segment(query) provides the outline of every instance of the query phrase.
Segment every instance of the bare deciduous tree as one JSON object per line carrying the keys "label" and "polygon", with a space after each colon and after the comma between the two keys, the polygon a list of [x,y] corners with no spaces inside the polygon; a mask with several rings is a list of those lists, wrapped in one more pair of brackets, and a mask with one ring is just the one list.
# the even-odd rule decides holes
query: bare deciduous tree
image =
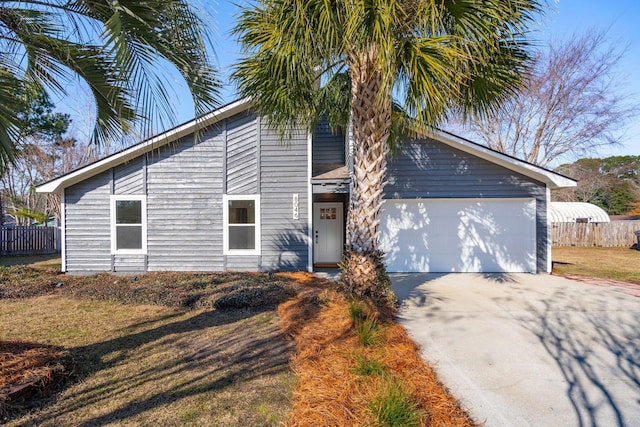
{"label": "bare deciduous tree", "polygon": [[29,138],[18,146],[15,162],[5,170],[5,173],[0,176],[0,195],[4,200],[5,207],[9,215],[17,225],[30,225],[33,220],[44,220],[53,214],[59,218],[60,212],[60,200],[59,195],[44,195],[35,193],[34,189],[36,185],[97,159],[97,153],[87,150],[87,144],[81,144],[72,139],[66,139],[53,142],[46,142],[36,138]]}
{"label": "bare deciduous tree", "polygon": [[621,80],[617,73],[617,67],[625,50],[610,41],[606,33],[592,30],[580,35],[575,35],[566,41],[550,43],[545,49],[541,49],[533,59],[524,87],[514,96],[499,106],[488,118],[468,123],[469,130],[475,134],[490,148],[541,166],[547,166],[558,159],[592,155],[601,147],[620,143],[625,125],[638,111],[638,106],[630,104],[628,95],[618,86]]}

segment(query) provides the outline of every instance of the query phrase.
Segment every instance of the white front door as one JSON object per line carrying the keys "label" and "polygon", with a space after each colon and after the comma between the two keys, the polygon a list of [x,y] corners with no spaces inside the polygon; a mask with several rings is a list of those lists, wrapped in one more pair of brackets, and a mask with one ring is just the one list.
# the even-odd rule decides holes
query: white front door
{"label": "white front door", "polygon": [[323,202],[321,203],[314,203],[313,207],[314,211],[313,231],[314,241],[314,263],[319,264],[335,264],[340,261],[342,254],[344,242],[343,231],[343,204],[338,202]]}

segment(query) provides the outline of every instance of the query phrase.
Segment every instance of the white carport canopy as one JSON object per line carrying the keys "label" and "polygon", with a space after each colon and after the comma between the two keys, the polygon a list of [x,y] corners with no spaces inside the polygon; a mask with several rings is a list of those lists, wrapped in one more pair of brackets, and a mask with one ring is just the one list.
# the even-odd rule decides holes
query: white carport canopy
{"label": "white carport canopy", "polygon": [[551,223],[567,223],[584,222],[595,223],[610,222],[609,215],[601,208],[593,204],[580,202],[551,202],[548,213],[548,218]]}

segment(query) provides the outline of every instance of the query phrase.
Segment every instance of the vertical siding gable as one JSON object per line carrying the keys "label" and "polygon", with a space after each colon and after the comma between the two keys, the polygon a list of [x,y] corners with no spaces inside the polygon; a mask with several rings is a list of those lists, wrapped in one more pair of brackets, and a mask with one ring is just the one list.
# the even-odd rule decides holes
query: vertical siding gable
{"label": "vertical siding gable", "polygon": [[147,251],[149,271],[214,271],[223,269],[222,243],[222,159],[224,136],[222,126],[216,125],[205,130],[196,145],[192,136],[181,139],[147,155],[147,188],[148,234]]}
{"label": "vertical siding gable", "polygon": [[[195,144],[192,136],[185,137],[66,189],[67,241],[67,264],[69,272],[86,273],[101,271],[134,272],[139,271],[214,271],[228,269],[244,270],[275,269],[281,270],[307,269],[308,175],[308,133],[297,129],[285,142],[256,116],[241,114],[205,130],[199,143]],[[229,186],[228,193],[261,194],[261,256],[223,257],[222,238],[223,234],[222,199],[225,184]],[[147,255],[111,255],[110,216],[110,194],[147,194]],[[299,219],[294,220],[292,214],[292,194],[299,194]],[[230,172],[227,180],[223,172],[225,165]]]}
{"label": "vertical siding gable", "polygon": [[317,125],[312,138],[312,160],[313,164],[334,164],[345,165],[345,136],[344,132],[335,133],[331,130],[327,118],[323,117]]}
{"label": "vertical siding gable", "polygon": [[[262,120],[261,127],[260,165],[261,219],[262,244],[261,269],[266,270],[303,270],[307,269],[308,253],[308,218],[309,214],[308,197],[308,133],[302,129],[293,130],[290,137],[283,142],[275,130],[271,129]],[[299,216],[297,220],[293,219],[293,194],[298,194]]]}
{"label": "vertical siding gable", "polygon": [[244,194],[256,194],[258,191],[258,175],[257,171],[258,157],[258,149],[257,144],[258,140],[257,115],[238,115],[227,120],[226,125],[227,134],[226,135],[226,192],[231,195]]}

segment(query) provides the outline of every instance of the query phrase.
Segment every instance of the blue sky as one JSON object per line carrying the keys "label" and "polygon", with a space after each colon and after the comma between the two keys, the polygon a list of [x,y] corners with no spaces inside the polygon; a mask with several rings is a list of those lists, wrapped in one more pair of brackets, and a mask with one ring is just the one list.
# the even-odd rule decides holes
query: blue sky
{"label": "blue sky", "polygon": [[[640,105],[640,79],[637,74],[640,69],[640,0],[620,0],[609,2],[597,0],[551,0],[552,8],[541,19],[534,35],[541,43],[553,39],[563,39],[591,28],[603,30],[607,29],[610,38],[620,44],[628,46],[619,68],[619,82],[621,89],[626,93],[631,94],[630,99],[635,105]],[[239,10],[237,4],[248,4],[246,0],[225,1],[195,0],[203,10],[203,14],[212,25],[215,36],[214,45],[218,63],[222,71],[226,74],[238,56],[239,48],[230,32],[235,22],[235,15]],[[603,156],[623,154],[640,155],[640,116],[628,128],[625,134],[623,146],[604,150],[599,154]],[[175,83],[177,119],[179,123],[193,119],[193,109],[190,104],[186,87],[175,74],[169,78]],[[87,120],[77,116],[77,111],[86,112],[86,102],[81,106],[75,96],[73,101],[66,100],[63,110],[72,112],[79,134],[84,133],[82,126],[86,126]],[[236,98],[232,87],[228,83],[222,91],[223,103],[230,102]]]}

